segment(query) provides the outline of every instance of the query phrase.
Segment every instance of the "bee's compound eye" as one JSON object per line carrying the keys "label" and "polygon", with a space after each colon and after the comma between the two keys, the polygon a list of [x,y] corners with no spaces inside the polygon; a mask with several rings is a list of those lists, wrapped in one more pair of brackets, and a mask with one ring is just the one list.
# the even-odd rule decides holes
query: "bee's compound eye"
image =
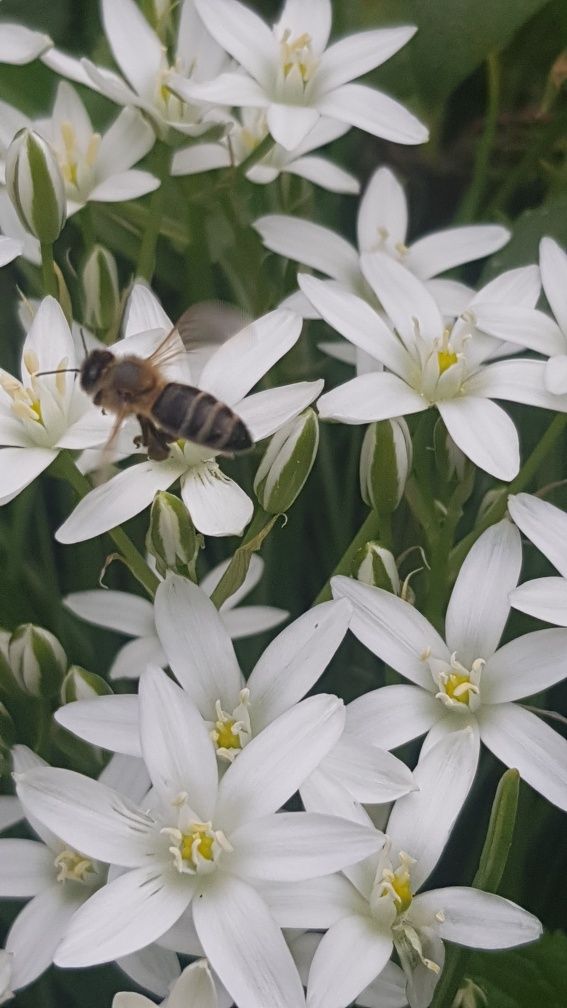
{"label": "bee's compound eye", "polygon": [[92,391],[108,366],[114,358],[113,354],[109,351],[103,350],[95,350],[90,353],[83,363],[80,374],[80,383],[83,389],[88,392]]}

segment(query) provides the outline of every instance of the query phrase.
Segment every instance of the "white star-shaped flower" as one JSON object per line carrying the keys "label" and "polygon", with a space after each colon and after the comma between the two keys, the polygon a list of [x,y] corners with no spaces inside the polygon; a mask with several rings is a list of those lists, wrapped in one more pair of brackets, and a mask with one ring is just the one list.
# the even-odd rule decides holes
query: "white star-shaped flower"
{"label": "white star-shaped flower", "polygon": [[513,590],[509,596],[512,607],[537,618],[567,628],[567,516],[564,511],[548,502],[530,494],[522,493],[508,497],[508,511],[517,526],[558,571],[561,576],[539,578],[524,583]]}

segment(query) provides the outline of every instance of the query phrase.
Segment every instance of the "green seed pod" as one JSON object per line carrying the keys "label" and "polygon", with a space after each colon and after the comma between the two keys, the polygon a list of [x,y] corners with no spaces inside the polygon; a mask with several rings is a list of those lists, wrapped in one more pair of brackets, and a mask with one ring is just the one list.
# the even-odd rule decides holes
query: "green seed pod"
{"label": "green seed pod", "polygon": [[79,700],[93,699],[97,696],[109,695],[113,692],[109,684],[101,677],[77,665],[72,665],[65,676],[61,688],[60,694],[62,705]]}
{"label": "green seed pod", "polygon": [[24,227],[44,244],[52,244],[59,236],[66,221],[66,198],[64,180],[55,154],[50,144],[34,131],[26,128],[18,132],[8,148],[5,165],[6,175],[6,186],[11,200]]}
{"label": "green seed pod", "polygon": [[364,501],[378,512],[389,514],[393,512],[400,503],[412,465],[412,442],[406,422],[402,417],[376,422],[370,425],[364,437],[360,460],[360,478],[361,494]]}
{"label": "green seed pod", "polygon": [[51,697],[57,694],[60,689],[68,664],[67,657],[61,645],[54,635],[43,628],[28,623],[19,626],[12,636],[9,645],[9,661],[15,680],[22,691],[36,697]]}
{"label": "green seed pod", "polygon": [[81,275],[81,280],[84,308],[84,317],[85,325],[98,332],[103,332],[109,329],[115,322],[120,306],[120,297],[116,262],[112,253],[100,245],[95,245],[89,255],[84,265]]}
{"label": "green seed pod", "polygon": [[190,576],[194,581],[197,556],[202,544],[202,537],[196,532],[187,508],[180,499],[166,491],[159,491],[155,496],[151,507],[150,520],[146,541],[146,548],[155,559],[158,572],[162,577],[169,571]]}
{"label": "green seed pod", "polygon": [[368,541],[356,554],[353,566],[353,574],[358,580],[370,585],[381,588],[396,595],[400,594],[401,584],[395,560],[393,554],[378,541]]}
{"label": "green seed pod", "polygon": [[254,481],[254,489],[259,502],[264,511],[273,515],[286,512],[294,502],[301,491],[313,467],[319,443],[318,418],[312,409],[307,409],[274,434],[259,466]]}

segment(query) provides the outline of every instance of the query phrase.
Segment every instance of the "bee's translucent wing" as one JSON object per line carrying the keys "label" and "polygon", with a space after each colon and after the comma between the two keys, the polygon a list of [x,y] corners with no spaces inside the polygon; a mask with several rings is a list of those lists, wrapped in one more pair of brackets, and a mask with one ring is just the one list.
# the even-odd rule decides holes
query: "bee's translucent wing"
{"label": "bee's translucent wing", "polygon": [[220,301],[203,301],[193,305],[182,314],[175,326],[189,356],[193,380],[197,382],[201,371],[210,356],[231,337],[251,323],[251,318],[239,308]]}

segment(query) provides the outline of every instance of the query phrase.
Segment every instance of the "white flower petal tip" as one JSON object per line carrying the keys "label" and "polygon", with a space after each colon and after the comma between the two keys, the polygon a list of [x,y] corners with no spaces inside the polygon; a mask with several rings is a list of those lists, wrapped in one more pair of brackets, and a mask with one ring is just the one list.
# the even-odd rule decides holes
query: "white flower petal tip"
{"label": "white flower petal tip", "polygon": [[567,354],[550,357],[546,364],[544,376],[545,384],[547,390],[555,395],[565,395],[567,392]]}
{"label": "white flower petal tip", "polygon": [[53,46],[51,38],[47,35],[30,29],[22,25],[2,22],[0,37],[0,62],[17,65],[23,65],[33,61]]}

